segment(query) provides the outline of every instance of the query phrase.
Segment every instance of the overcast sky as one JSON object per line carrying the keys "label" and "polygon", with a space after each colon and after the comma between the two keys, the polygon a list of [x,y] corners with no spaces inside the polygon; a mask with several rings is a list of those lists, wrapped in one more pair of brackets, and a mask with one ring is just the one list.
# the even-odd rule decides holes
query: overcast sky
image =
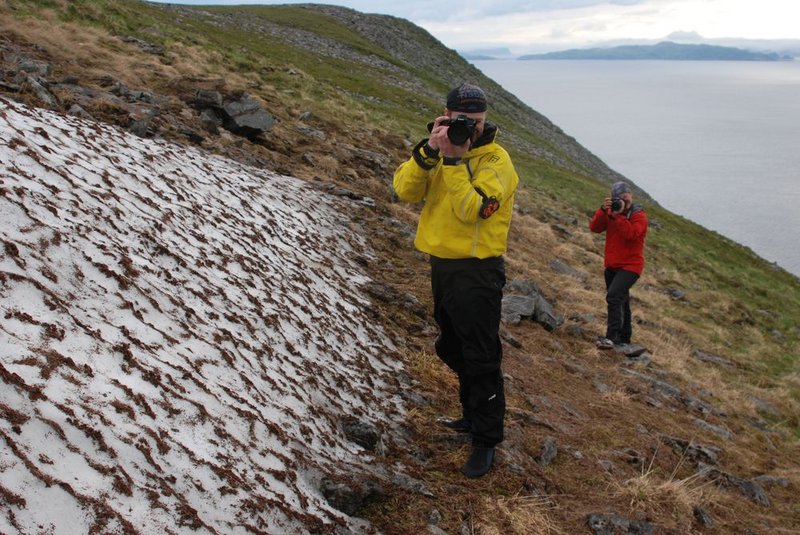
{"label": "overcast sky", "polygon": [[[447,46],[460,50],[467,50],[502,46],[509,47],[515,54],[538,50],[551,50],[587,46],[604,42],[628,39],[639,40],[655,40],[663,38],[674,32],[696,32],[706,38],[800,39],[800,0],[480,0],[405,0],[333,0],[316,2],[346,6],[362,12],[388,14],[405,18],[426,29]],[[171,0],[171,3],[198,4],[282,4],[303,2],[256,0]]]}

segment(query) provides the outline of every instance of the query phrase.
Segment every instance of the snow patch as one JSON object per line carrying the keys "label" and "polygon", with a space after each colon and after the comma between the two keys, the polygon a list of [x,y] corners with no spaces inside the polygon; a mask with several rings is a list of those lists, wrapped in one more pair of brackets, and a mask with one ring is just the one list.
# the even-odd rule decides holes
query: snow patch
{"label": "snow patch", "polygon": [[375,459],[343,436],[337,422],[346,415],[377,423],[391,419],[402,411],[393,376],[400,368],[393,343],[365,311],[368,302],[359,287],[370,280],[353,258],[370,256],[366,242],[347,224],[345,201],[326,195],[298,180],[169,143],[141,139],[107,126],[28,107],[0,98],[0,207],[3,242],[0,246],[0,381],[0,531],[27,533],[225,533],[333,531],[336,526],[354,530],[360,523],[329,506],[315,485],[315,475],[364,468]]}

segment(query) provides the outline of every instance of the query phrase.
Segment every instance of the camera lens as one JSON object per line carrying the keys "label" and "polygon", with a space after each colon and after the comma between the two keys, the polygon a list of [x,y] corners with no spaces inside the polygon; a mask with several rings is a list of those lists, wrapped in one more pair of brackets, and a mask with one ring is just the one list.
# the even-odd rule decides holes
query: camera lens
{"label": "camera lens", "polygon": [[470,137],[472,132],[464,122],[455,122],[448,127],[447,136],[453,145],[463,145]]}

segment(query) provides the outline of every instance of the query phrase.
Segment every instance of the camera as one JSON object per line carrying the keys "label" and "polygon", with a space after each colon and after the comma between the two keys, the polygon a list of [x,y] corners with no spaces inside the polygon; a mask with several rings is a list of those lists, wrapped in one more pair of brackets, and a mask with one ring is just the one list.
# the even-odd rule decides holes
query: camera
{"label": "camera", "polygon": [[620,198],[616,197],[612,199],[610,207],[612,212],[620,212],[624,206],[624,201]]}
{"label": "camera", "polygon": [[470,139],[474,132],[476,127],[477,121],[462,114],[457,116],[455,119],[445,119],[439,124],[443,126],[448,126],[447,136],[452,144],[457,146],[462,145]]}

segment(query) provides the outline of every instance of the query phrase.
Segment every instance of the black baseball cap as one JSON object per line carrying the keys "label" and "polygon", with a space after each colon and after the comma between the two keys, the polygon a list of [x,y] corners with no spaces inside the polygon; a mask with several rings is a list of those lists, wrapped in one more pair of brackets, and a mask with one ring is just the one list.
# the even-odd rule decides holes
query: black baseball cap
{"label": "black baseball cap", "polygon": [[469,84],[462,84],[448,92],[446,106],[448,110],[457,112],[474,113],[485,112],[487,109],[487,102],[485,94],[482,89],[477,86]]}

